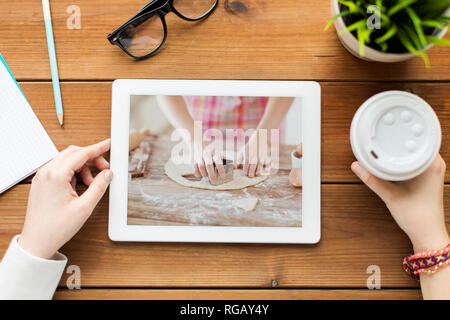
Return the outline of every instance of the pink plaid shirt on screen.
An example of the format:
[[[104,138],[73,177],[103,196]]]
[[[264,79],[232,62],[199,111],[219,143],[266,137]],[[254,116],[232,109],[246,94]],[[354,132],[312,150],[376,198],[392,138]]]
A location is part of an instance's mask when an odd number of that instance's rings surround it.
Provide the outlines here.
[[[185,96],[184,99],[188,107],[189,113],[195,121],[202,121],[203,130],[215,128],[220,130],[229,129],[256,129],[265,111],[268,100],[268,97],[227,97],[205,96]]]

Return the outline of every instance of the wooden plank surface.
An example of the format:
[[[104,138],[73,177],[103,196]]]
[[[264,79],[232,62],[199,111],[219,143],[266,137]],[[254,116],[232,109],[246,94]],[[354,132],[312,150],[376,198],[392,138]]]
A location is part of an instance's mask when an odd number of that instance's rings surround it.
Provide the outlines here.
[[[179,290],[173,289],[169,290],[157,289],[85,289],[77,290],[59,289],[53,297],[57,300],[95,300],[99,299],[112,300],[320,300],[351,300],[355,299],[368,300],[389,300],[396,299],[407,300],[405,299],[417,300],[423,298],[419,289],[409,289],[397,290],[393,289],[373,290],[364,289],[354,290],[348,289],[342,290],[318,289],[305,290],[291,289],[287,290],[283,289],[271,290],[272,289],[254,290],[249,289],[243,290],[233,289],[223,290],[212,290],[208,289],[198,290]]]
[[[169,38],[162,52],[149,60],[136,62],[108,43],[106,36],[147,2],[135,0],[79,0],[75,3],[69,0],[52,1],[52,15],[65,112],[65,126],[62,130],[56,122],[41,3],[34,0],[22,0],[0,5],[2,38],[0,49],[16,78],[27,82],[20,83],[25,94],[56,145],[61,149],[71,144],[88,145],[110,136],[111,80],[118,78],[235,79],[289,79],[322,81],[322,183],[322,241],[316,245],[272,245],[136,243],[117,243],[110,241],[107,235],[108,196],[104,198],[85,227],[62,251],[69,256],[69,264],[81,266],[82,286],[90,289],[78,291],[59,290],[55,297],[62,299],[96,298],[175,299],[333,299],[381,299],[394,298],[417,299],[421,297],[416,282],[408,278],[401,269],[400,259],[411,251],[411,246],[405,235],[398,228],[381,201],[363,185],[345,183],[360,183],[348,167],[354,159],[349,142],[349,130],[352,116],[360,104],[376,92],[394,89],[409,90],[425,98],[433,107],[440,119],[443,131],[442,155],[449,163],[450,113],[450,56],[447,48],[434,48],[430,51],[431,67],[427,69],[419,58],[397,64],[368,63],[351,56],[340,44],[333,28],[323,33],[323,27],[331,17],[329,0],[278,1],[256,0],[240,0],[242,12],[226,11],[222,0],[213,15],[201,23],[185,22],[170,14],[167,18]],[[0,196],[0,256],[6,249],[12,236],[20,232],[25,212],[29,185],[25,182]],[[367,269],[371,264],[381,267],[381,286],[390,290],[366,291]],[[81,29],[69,30],[66,25],[68,7],[74,4],[81,8]],[[447,227],[450,219],[450,186],[446,186]],[[277,290],[235,290],[235,288],[273,288]],[[230,290],[200,290],[207,287],[226,288]],[[65,286],[68,274],[64,274],[60,286]],[[175,290],[170,288],[191,288],[191,290]],[[446,173],[446,181],[450,183],[450,174]]]
[[[81,270],[81,285],[85,287],[99,287],[194,288],[269,288],[273,287],[288,288],[365,288],[369,275],[365,272],[370,265],[380,266],[382,288],[418,287],[418,283],[407,276],[401,268],[401,259],[412,251],[411,246],[407,238],[397,226],[381,201],[363,185],[322,185],[322,240],[316,245],[213,244],[177,243],[123,243],[110,241],[107,234],[107,196],[103,199],[83,229],[61,251],[69,257],[69,265],[78,265]],[[25,212],[29,185],[22,184],[0,196],[0,256],[4,253],[12,237],[21,231]],[[447,215],[447,227],[450,227],[450,186],[446,186],[445,205]],[[65,285],[68,274],[64,274],[61,285]]]
[[[205,21],[198,23],[189,23],[169,14],[167,18],[168,30],[168,40],[162,51],[151,59],[137,62],[125,55],[118,47],[110,45],[106,38],[108,34],[136,13],[148,1],[130,0],[77,0],[60,0],[51,2],[55,42],[61,79],[82,80],[91,79],[143,78],[214,79],[281,79],[344,80],[450,80],[450,58],[447,48],[437,47],[430,51],[432,67],[427,69],[421,59],[395,64],[368,63],[352,56],[339,43],[334,27],[324,33],[324,27],[331,17],[330,0],[293,0],[279,1],[257,0],[240,0],[242,12],[228,12],[224,6],[225,0],[220,0],[218,9]],[[41,4],[35,0],[9,1],[0,7],[2,38],[0,48],[17,79],[23,80],[50,79],[50,73]],[[81,29],[68,29],[66,22],[70,15],[66,9],[75,3],[81,10]]]
[[[296,146],[281,145],[279,157],[280,170],[272,175],[264,182],[238,190],[217,191],[188,188],[173,181],[166,175],[164,167],[171,154],[172,148],[176,143],[171,141],[168,136],[149,136],[145,138],[144,144],[149,144],[151,150],[148,161],[148,166],[143,177],[132,177],[128,182],[128,211],[127,224],[132,225],[166,225],[253,226],[284,227],[300,227],[302,222],[302,188],[296,188],[289,183],[291,152]],[[258,201],[254,210],[247,212],[233,204],[233,200],[243,199],[254,198]],[[141,153],[136,157],[142,157]]]
[[[436,112],[441,122],[443,136],[441,152],[445,160],[450,164],[450,95],[450,83],[411,83],[407,84],[393,83],[333,83],[325,82],[321,84],[322,92],[322,182],[359,182],[349,168],[351,163],[355,159],[351,150],[349,138],[350,125],[354,113],[361,104],[372,95],[385,90],[409,90],[415,92],[429,102]],[[60,150],[71,144],[82,145],[88,145],[110,136],[111,82],[67,83],[62,83],[62,93],[65,110],[65,124],[63,129],[58,125],[55,114],[51,83],[30,83],[26,82],[20,84],[24,92],[50,136]],[[450,183],[450,170],[446,176],[446,181]]]

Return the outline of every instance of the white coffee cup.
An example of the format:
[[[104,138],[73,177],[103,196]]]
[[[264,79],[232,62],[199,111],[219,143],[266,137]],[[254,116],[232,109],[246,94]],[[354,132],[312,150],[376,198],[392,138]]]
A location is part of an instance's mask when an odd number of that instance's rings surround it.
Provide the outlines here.
[[[351,125],[350,137],[353,153],[362,166],[374,175],[382,179],[392,181],[402,181],[414,178],[426,170],[434,160],[439,151],[441,143],[441,129],[439,121],[435,113],[428,103],[419,97],[408,92],[398,91],[388,91],[377,94],[366,101],[356,112]]]

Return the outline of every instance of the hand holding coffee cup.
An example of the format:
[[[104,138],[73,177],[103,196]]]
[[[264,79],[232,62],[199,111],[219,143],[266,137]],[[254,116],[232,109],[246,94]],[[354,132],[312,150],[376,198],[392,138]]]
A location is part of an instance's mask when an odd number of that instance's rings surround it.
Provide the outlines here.
[[[400,228],[409,236],[416,252],[443,247],[449,243],[450,239],[446,228],[443,201],[443,190],[446,167],[444,160],[438,153],[441,141],[441,128],[437,117],[433,110],[424,100],[410,93],[397,91],[390,91],[376,95],[365,102],[356,113],[351,126],[351,142],[353,151],[357,159],[351,166],[352,171],[372,190],[383,200]]]
[[[429,104],[419,97],[408,92],[396,91],[387,91],[376,95],[367,100],[356,112],[351,125],[350,139],[353,152],[360,164],[372,174],[381,179],[389,181],[404,181],[416,177],[425,171],[433,162],[439,152],[441,141],[441,130],[438,118]]]

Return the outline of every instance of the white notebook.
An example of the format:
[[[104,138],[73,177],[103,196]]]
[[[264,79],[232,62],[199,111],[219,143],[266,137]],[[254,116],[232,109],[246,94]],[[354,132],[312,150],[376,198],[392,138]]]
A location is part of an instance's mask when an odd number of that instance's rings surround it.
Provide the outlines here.
[[[55,157],[58,151],[41,124],[11,73],[4,60],[0,54],[0,194],[22,180],[35,172],[40,167]]]

